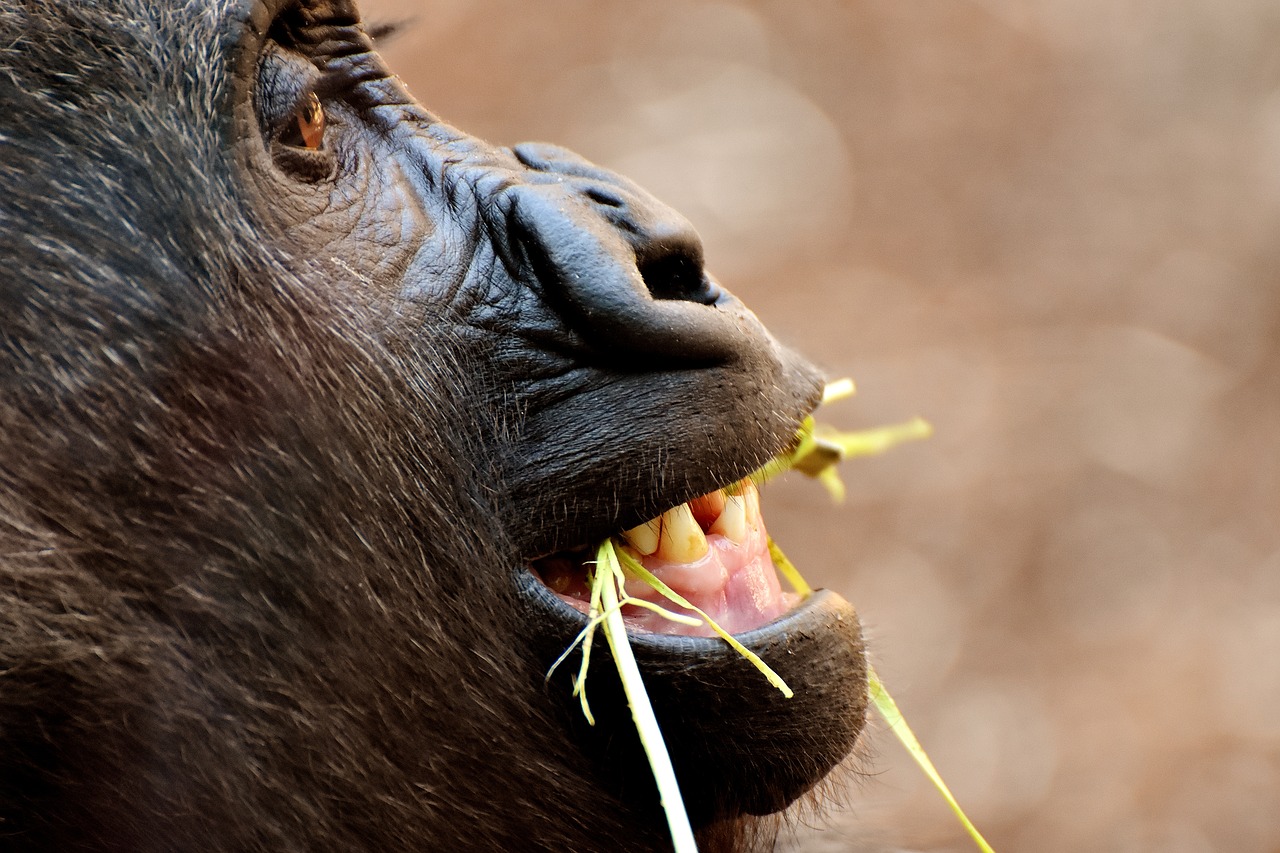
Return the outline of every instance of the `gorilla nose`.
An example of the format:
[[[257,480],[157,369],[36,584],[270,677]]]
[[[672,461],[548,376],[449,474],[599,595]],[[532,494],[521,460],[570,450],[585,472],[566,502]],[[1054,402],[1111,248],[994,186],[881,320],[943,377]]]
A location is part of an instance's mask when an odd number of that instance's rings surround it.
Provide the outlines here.
[[[600,353],[625,361],[643,357],[646,363],[712,364],[730,360],[743,347],[742,333],[757,323],[744,306],[717,285],[704,271],[702,244],[692,224],[633,183],[566,150],[543,144],[522,144],[512,150],[527,170],[525,180],[509,189],[513,200],[507,215],[511,238],[527,259],[548,298],[572,329]]]

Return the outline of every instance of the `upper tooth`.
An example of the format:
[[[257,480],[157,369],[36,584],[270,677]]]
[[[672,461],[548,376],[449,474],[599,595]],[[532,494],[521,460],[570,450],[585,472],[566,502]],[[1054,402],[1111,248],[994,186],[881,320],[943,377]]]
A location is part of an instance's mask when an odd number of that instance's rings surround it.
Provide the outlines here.
[[[745,539],[747,530],[746,511],[746,500],[743,495],[727,496],[723,511],[712,525],[709,532],[723,535],[735,543],[740,545]]]
[[[659,532],[661,524],[661,518],[656,518],[623,532],[623,536],[629,544],[633,547],[642,555],[651,555],[657,550],[659,542]]]
[[[695,520],[691,511],[687,504],[682,504],[662,514],[660,521],[661,531],[656,556],[665,560],[681,563],[694,562],[707,554],[708,546],[705,536]]]

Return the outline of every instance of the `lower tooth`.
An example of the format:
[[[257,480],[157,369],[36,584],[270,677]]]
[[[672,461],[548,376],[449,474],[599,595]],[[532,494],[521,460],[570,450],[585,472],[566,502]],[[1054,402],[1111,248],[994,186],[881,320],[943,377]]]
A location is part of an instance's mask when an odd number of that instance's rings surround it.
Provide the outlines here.
[[[721,534],[736,544],[740,544],[745,540],[747,529],[747,515],[746,500],[743,495],[728,496],[723,511],[711,527],[709,532]]]
[[[661,518],[661,533],[657,549],[655,553],[659,558],[680,563],[690,563],[706,555],[709,549],[706,539],[687,504],[682,504],[663,514]]]

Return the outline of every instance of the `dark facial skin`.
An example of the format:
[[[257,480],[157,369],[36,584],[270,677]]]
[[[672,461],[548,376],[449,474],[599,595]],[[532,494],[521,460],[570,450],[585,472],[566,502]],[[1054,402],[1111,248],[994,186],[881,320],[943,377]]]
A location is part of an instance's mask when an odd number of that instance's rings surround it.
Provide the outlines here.
[[[584,619],[546,591],[526,568],[534,557],[596,541],[745,475],[784,447],[820,395],[820,378],[703,269],[701,244],[688,222],[631,182],[552,145],[493,146],[448,127],[414,102],[378,58],[353,6],[343,2],[73,3],[0,0],[0,478],[0,806],[0,848],[23,850],[650,850],[669,846],[664,819],[606,653],[593,657],[591,688],[598,726],[585,726],[564,677],[543,677]],[[797,689],[786,701],[719,641],[637,635],[633,639],[704,850],[770,846],[773,814],[804,794],[852,749],[865,715],[865,669],[855,613],[840,597],[826,593],[744,638]]]

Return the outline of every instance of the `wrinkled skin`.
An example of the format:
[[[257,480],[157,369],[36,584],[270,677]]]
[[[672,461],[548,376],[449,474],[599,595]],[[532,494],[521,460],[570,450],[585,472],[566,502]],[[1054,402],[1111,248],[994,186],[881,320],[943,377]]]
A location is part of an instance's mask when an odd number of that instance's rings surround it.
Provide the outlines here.
[[[783,447],[819,396],[820,378],[703,271],[699,239],[685,220],[627,180],[551,145],[496,148],[446,126],[414,102],[383,66],[349,3],[301,3],[0,0],[0,725],[0,847],[9,850],[648,850],[670,845],[651,781],[603,656],[594,669],[600,725],[588,731],[561,681],[543,682],[548,663],[576,631],[579,615],[543,596],[524,567],[535,556],[596,540],[744,475]],[[865,674],[855,615],[830,595],[748,638],[799,690],[788,703],[712,641],[636,639],[660,716],[668,726],[704,850],[769,846],[771,822],[754,818],[788,806],[849,752],[863,722]],[[328,117],[321,148],[309,151],[292,133],[311,92]]]

